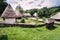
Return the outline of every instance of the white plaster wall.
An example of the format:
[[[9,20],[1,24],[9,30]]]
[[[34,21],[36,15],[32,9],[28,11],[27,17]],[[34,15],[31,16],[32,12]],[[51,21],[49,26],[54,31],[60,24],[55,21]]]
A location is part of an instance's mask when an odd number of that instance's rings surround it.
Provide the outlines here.
[[[16,22],[16,19],[14,18],[8,18],[10,19],[5,19],[5,23],[11,23],[12,24]]]

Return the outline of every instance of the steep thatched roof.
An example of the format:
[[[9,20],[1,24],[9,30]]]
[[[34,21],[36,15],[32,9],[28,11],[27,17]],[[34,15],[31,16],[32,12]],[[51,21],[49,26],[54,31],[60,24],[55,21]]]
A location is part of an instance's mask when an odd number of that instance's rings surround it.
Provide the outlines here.
[[[49,17],[52,19],[60,19],[60,13],[59,11],[56,15]]]
[[[22,17],[23,16],[22,13],[20,13],[18,9],[15,11],[15,13],[18,17]]]
[[[1,17],[6,18],[14,18],[21,17],[22,16],[20,12],[19,11],[19,10],[14,11],[12,7],[9,5],[8,5],[5,10],[1,16]]]

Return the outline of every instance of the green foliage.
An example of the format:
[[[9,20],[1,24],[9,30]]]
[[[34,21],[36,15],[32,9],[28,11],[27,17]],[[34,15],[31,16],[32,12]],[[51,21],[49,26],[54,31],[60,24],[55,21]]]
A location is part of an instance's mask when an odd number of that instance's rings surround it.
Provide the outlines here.
[[[34,9],[26,10],[25,13],[30,13],[31,15],[32,17],[35,12],[38,13],[38,17],[43,18],[44,17],[48,18],[52,15],[54,15],[58,12],[60,11],[60,6],[58,6],[49,8],[45,7],[40,9]]]
[[[60,11],[60,6],[55,7],[49,8],[49,14],[50,12],[53,16],[54,15],[58,12]]]
[[[8,36],[6,35],[0,35],[0,40],[8,40]]]
[[[28,13],[29,13],[29,10],[26,10],[23,12]]]
[[[25,19],[23,17],[21,20],[21,23],[25,23]]]
[[[35,12],[34,11],[34,10],[31,9],[29,12],[31,15],[32,17]]]
[[[48,18],[52,15],[55,15],[58,11],[59,13],[60,8],[59,5],[58,7],[54,7],[50,8],[45,7],[41,9],[37,9],[39,10],[37,12],[39,17],[41,18],[45,17]]]
[[[38,10],[38,12],[37,12],[39,17],[41,18],[44,17],[50,17],[51,14],[49,13],[49,9],[46,7],[43,8]]]
[[[0,0],[0,16],[2,14],[4,10],[7,5],[8,4],[3,1],[5,0]]]
[[[34,13],[37,12],[37,9],[29,9],[31,10],[26,10],[25,13],[30,13],[32,17]]]
[[[44,16],[43,18],[44,22],[46,19]]]

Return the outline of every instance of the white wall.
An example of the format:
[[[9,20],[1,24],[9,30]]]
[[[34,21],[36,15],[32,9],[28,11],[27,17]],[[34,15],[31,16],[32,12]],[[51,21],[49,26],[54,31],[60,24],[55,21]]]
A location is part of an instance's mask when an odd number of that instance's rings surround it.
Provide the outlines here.
[[[7,19],[6,17],[5,22],[6,23],[11,23],[12,24],[16,22],[16,19],[15,18],[11,18]]]

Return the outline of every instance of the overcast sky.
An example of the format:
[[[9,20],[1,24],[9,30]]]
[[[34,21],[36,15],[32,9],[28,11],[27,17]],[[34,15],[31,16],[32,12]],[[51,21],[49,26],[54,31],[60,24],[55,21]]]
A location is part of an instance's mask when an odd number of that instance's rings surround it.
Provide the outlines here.
[[[19,5],[25,10],[35,8],[40,8],[47,7],[60,6],[60,0],[6,0],[6,2],[10,4],[10,6],[11,4],[13,8],[15,11],[16,6]]]

